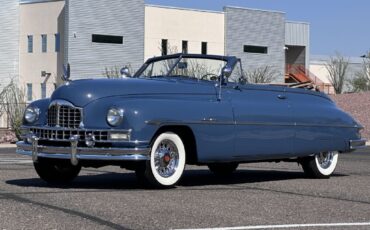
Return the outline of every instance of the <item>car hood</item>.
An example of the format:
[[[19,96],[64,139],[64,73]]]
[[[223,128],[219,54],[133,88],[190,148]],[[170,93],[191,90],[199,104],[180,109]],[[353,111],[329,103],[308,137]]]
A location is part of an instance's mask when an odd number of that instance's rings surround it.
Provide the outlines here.
[[[166,94],[214,94],[216,93],[214,85],[209,82],[190,80],[182,80],[167,78],[146,79],[138,78],[128,78],[126,79],[89,79],[72,81],[66,83],[55,90],[51,97],[51,101],[56,100],[66,100],[79,107],[83,107],[91,102],[101,98],[118,96],[141,95]]]

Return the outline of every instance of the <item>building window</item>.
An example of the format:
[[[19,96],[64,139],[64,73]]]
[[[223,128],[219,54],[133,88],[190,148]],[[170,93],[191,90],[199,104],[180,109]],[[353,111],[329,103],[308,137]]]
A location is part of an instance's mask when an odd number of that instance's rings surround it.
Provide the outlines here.
[[[188,41],[184,40],[182,42],[182,53],[187,54],[188,52]]]
[[[47,52],[47,35],[46,34],[42,34],[41,36],[42,40],[42,52],[45,53]]]
[[[207,42],[202,42],[201,47],[201,54],[207,55],[206,54],[208,53],[207,50],[208,52],[207,48],[208,50],[207,46],[208,46]]]
[[[55,52],[60,52],[60,34],[58,33],[56,34],[55,35]]]
[[[123,36],[104,35],[95,34],[92,34],[92,42],[96,43],[100,43],[117,44],[123,44]]]
[[[29,35],[27,36],[28,42],[28,53],[33,53],[33,35]]]
[[[169,54],[168,53],[168,40],[166,39],[162,39],[161,46],[162,56],[165,55]]]
[[[32,91],[32,83],[27,83],[27,101],[32,101],[33,98],[32,97],[33,92]]]
[[[41,97],[42,99],[46,98],[46,84],[45,83],[41,83]]]
[[[248,53],[252,53],[267,54],[268,52],[268,47],[260,46],[254,46],[248,45],[244,45],[244,52]]]

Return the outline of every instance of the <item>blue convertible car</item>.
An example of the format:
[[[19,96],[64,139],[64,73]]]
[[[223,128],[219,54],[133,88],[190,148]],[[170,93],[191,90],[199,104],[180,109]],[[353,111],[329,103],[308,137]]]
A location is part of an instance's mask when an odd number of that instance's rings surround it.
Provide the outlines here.
[[[161,187],[172,187],[179,181],[184,172],[186,164],[207,165],[212,172],[219,174],[232,173],[242,163],[268,161],[292,161],[300,163],[307,175],[317,178],[327,178],[333,173],[338,161],[338,155],[365,146],[365,140],[361,139],[360,131],[363,127],[349,115],[339,109],[329,97],[322,93],[306,89],[299,89],[286,86],[248,84],[244,78],[240,59],[228,56],[194,55],[190,54],[177,54],[149,59],[133,76],[117,79],[92,79],[67,81],[52,94],[51,98],[35,101],[26,108],[22,130],[23,140],[17,143],[17,153],[32,156],[37,174],[48,183],[60,183],[67,182],[75,178],[83,167],[98,167],[113,165],[136,171],[137,175],[151,184]]]

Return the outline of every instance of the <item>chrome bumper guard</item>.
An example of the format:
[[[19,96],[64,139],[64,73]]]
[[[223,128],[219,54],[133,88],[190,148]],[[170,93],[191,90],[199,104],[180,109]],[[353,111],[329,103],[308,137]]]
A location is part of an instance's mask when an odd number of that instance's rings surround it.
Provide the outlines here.
[[[38,145],[38,138],[34,136],[31,139],[33,144],[29,144],[23,141],[17,142],[17,146],[16,153],[23,155],[32,156],[32,160],[36,163],[39,157],[45,158],[62,159],[70,159],[73,165],[77,165],[80,160],[96,160],[119,161],[131,161],[150,160],[150,148],[93,148],[77,147],[78,138],[70,138],[71,145],[72,146],[68,147],[42,146]]]
[[[365,139],[361,139],[359,140],[350,140],[350,150],[352,150],[361,149],[366,147],[366,144],[367,140]]]

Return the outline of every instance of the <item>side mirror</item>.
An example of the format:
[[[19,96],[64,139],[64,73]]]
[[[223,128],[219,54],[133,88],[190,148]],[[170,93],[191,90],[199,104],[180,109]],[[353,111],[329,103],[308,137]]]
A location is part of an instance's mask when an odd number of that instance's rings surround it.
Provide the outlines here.
[[[227,66],[225,66],[222,70],[221,81],[221,85],[226,85],[227,81],[227,78],[231,76],[232,72],[232,68],[231,68]]]
[[[127,78],[131,77],[130,71],[128,67],[126,66],[124,67],[120,70],[120,75],[121,73],[122,78]]]
[[[232,72],[232,68],[231,68],[227,66],[225,66],[222,70],[222,75],[227,78],[231,76]]]
[[[70,72],[71,72],[70,68],[70,64],[69,63],[65,66],[64,64],[63,67],[63,73],[64,71],[62,78],[63,81],[70,81]]]

